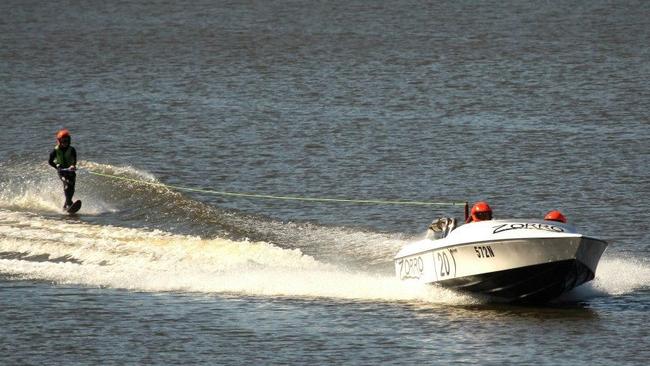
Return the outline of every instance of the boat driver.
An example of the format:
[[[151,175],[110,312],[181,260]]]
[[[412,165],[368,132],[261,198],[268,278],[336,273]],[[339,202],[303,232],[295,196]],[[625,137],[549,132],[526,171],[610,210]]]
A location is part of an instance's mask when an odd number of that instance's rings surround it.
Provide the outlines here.
[[[492,211],[490,207],[487,203],[483,201],[479,201],[474,204],[471,210],[471,214],[466,223],[484,221],[488,220],[492,220]]]

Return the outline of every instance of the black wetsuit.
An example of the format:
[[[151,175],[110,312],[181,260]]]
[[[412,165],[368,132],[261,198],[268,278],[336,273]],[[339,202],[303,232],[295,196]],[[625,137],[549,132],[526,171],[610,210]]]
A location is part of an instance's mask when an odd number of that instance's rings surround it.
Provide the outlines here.
[[[48,164],[57,169],[59,177],[62,181],[66,200],[64,205],[64,209],[73,204],[72,198],[75,192],[76,173],[73,171],[66,171],[61,169],[66,169],[73,165],[76,166],[77,158],[76,150],[71,145],[66,148],[59,147],[64,155],[70,149],[70,161],[67,161],[63,164],[57,164],[57,153],[56,149],[51,151]]]

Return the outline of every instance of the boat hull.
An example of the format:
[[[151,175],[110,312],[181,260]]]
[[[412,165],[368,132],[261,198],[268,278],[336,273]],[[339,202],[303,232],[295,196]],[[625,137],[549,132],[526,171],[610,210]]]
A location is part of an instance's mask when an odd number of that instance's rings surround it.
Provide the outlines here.
[[[562,294],[594,278],[594,273],[587,266],[576,260],[560,261],[476,275],[441,281],[437,283],[444,287],[460,291],[465,291],[499,298],[509,302],[531,303],[546,302],[558,297]]]
[[[604,241],[582,236],[571,237],[525,238],[476,242],[429,249],[403,257],[396,257],[396,271],[401,280],[415,280],[426,283],[434,283],[447,288],[490,296],[511,302],[546,302],[594,278],[598,262],[607,245]]]

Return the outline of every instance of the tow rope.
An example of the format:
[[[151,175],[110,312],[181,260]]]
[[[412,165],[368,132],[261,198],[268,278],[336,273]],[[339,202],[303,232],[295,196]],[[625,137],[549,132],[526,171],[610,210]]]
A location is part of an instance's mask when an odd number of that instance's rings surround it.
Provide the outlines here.
[[[415,201],[393,200],[371,199],[356,199],[334,198],[307,197],[291,196],[285,196],[232,192],[221,191],[206,189],[184,187],[142,180],[95,172],[90,170],[83,169],[93,175],[113,179],[158,187],[166,188],[172,190],[203,193],[215,195],[264,199],[294,201],[320,202],[341,203],[368,204],[401,205],[440,206],[466,206],[467,202],[435,202]]]

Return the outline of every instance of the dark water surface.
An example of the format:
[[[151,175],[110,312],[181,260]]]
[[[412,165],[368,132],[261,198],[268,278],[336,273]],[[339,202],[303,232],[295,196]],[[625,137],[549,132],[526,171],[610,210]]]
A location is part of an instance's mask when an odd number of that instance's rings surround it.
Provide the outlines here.
[[[0,2],[0,323],[0,360],[8,364],[142,363],[171,364],[331,363],[364,364],[392,363],[543,364],[646,364],[649,355],[650,262],[649,233],[650,160],[650,3],[641,1],[530,2],[526,1],[321,1],[112,1],[9,1]],[[461,207],[364,205],[237,198],[202,192],[177,192],[162,187],[92,175],[88,170],[135,180],[199,189],[285,196],[453,202],[488,200],[498,217],[540,218],[550,209],[559,209],[582,231],[610,242],[593,281],[548,308],[500,306],[439,289],[407,289],[393,277],[392,256],[405,242],[421,236],[430,220],[441,215],[463,216]],[[62,217],[60,183],[45,162],[58,128],[69,127],[81,161],[76,195],[85,202],[78,218]]]

